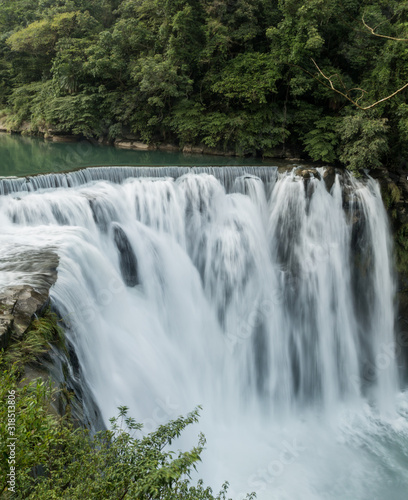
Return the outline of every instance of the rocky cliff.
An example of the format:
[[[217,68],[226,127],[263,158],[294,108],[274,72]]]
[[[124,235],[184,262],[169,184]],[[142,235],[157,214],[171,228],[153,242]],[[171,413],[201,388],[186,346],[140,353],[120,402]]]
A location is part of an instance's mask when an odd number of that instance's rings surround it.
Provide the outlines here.
[[[49,303],[49,290],[56,281],[59,259],[57,254],[51,250],[33,251],[18,251],[8,258],[0,259],[0,270],[4,278],[0,284],[0,348],[6,348],[12,336],[20,340],[29,327],[33,318],[43,312]]]

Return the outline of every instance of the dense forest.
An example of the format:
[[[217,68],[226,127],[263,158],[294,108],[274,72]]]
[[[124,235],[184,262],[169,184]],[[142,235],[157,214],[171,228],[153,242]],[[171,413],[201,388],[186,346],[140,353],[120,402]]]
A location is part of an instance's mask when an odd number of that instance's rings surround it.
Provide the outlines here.
[[[27,120],[33,132],[50,130],[112,140],[130,133],[147,143],[199,144],[243,155],[284,156],[296,151],[313,160],[329,163],[339,162],[354,170],[382,164],[398,165],[408,156],[408,75],[408,2],[396,0],[34,0],[0,0],[0,114],[13,130]]]

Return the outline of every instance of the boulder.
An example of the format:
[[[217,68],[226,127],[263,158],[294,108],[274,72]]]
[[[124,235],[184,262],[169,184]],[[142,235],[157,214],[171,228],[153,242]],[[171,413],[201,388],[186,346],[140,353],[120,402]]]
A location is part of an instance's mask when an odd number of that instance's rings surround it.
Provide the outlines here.
[[[1,348],[7,347],[12,332],[17,338],[21,338],[30,326],[33,316],[41,313],[48,303],[49,298],[47,293],[42,293],[38,292],[32,287],[28,285],[19,285],[8,288],[0,293],[0,344]]]
[[[321,175],[315,168],[305,167],[299,167],[296,171],[296,175],[301,177],[305,180],[309,180],[312,178],[316,178],[320,180],[321,179]]]
[[[334,184],[336,175],[336,172],[334,167],[327,167],[324,172],[323,175],[323,179],[325,183],[327,191],[330,192]]]
[[[149,145],[149,144],[137,141],[129,141],[121,139],[116,139],[114,143],[115,146],[119,148],[126,149],[138,150],[145,151],[152,150],[156,149],[155,146]]]
[[[21,338],[30,326],[32,320],[35,315],[40,315],[49,303],[49,292],[52,285],[56,282],[59,259],[56,253],[50,250],[27,251],[16,254],[8,261],[0,260],[0,271],[11,272],[18,276],[17,280],[9,285],[5,284],[0,290],[0,348],[6,348],[12,334],[17,338]]]
[[[202,154],[204,149],[204,148],[199,146],[185,145],[183,148],[182,152],[184,153],[191,154]]]

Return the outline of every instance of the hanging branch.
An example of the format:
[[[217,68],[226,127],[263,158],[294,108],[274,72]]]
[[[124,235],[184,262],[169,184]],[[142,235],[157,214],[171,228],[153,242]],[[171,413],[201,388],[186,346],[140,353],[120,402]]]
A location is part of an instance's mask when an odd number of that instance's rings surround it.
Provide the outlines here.
[[[364,14],[362,18],[363,25],[364,25],[366,29],[368,29],[373,36],[384,38],[389,40],[400,41],[408,41],[408,39],[406,38],[400,38],[383,35],[376,33],[375,31],[382,23],[379,24],[373,28],[372,28],[366,24],[364,17]]]
[[[371,109],[379,104],[388,100],[404,90],[408,87],[408,82],[391,94],[367,106],[361,106],[359,102],[367,93],[367,91],[359,87],[348,89],[347,88],[341,78],[337,73],[330,76],[325,75],[313,58],[311,59],[323,80],[319,78],[314,74],[298,65],[290,64],[290,65],[298,68],[308,74],[322,85],[329,89],[330,89],[343,97],[361,110],[365,111]],[[400,38],[383,35],[376,33],[376,29],[386,21],[380,23],[373,28],[367,25],[363,14],[362,21],[364,26],[374,36],[396,41],[404,41],[408,42],[408,38]],[[361,95],[357,98],[352,98],[351,93],[355,91],[361,92]],[[343,90],[338,89],[334,82],[335,77],[339,82]]]
[[[339,76],[336,74],[329,77],[324,74],[317,64],[314,59],[311,59],[317,69],[319,73],[328,83],[328,84],[315,77],[311,72],[305,71],[321,84],[339,94],[357,107],[362,110],[366,110],[370,109],[383,102],[393,97],[408,87],[408,83],[390,95],[368,106],[362,106],[358,103],[364,96],[368,92],[363,89],[357,88],[347,89]],[[333,82],[333,78],[337,76],[338,77],[344,89],[344,92],[336,88]],[[355,100],[350,96],[350,92],[358,90],[362,93],[359,98]]]

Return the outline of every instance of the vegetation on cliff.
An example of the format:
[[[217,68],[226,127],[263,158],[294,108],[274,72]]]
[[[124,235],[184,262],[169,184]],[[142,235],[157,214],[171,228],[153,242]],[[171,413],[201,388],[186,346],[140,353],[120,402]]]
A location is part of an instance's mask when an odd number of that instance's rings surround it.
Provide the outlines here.
[[[30,121],[34,130],[48,130],[114,139],[130,133],[147,142],[174,142],[180,145],[199,144],[244,154],[277,155],[291,149],[302,150],[310,159],[326,162],[340,161],[352,169],[374,167],[382,162],[395,163],[407,156],[408,112],[406,85],[408,81],[408,2],[393,0],[250,0],[2,0],[0,4],[0,101],[10,127],[17,127],[25,120]]]
[[[64,347],[64,337],[56,315],[47,309],[42,317],[34,319],[30,327],[20,340],[14,336],[7,348],[0,353],[0,497],[6,499],[39,499],[46,500],[63,499],[76,500],[91,499],[189,500],[227,500],[228,484],[224,485],[220,493],[216,495],[200,481],[193,485],[190,476],[199,461],[205,445],[205,438],[201,434],[197,445],[188,451],[175,454],[168,447],[181,434],[185,427],[198,421],[198,408],[185,417],[180,417],[164,425],[149,434],[143,433],[143,427],[129,417],[126,406],[119,408],[119,417],[111,419],[111,429],[91,435],[88,429],[76,425],[71,416],[69,403],[65,409],[63,417],[52,409],[61,392],[49,381],[39,378],[30,381],[25,378],[25,369],[29,364],[36,363],[49,348],[50,342]],[[248,500],[253,499],[254,495],[248,495]]]

